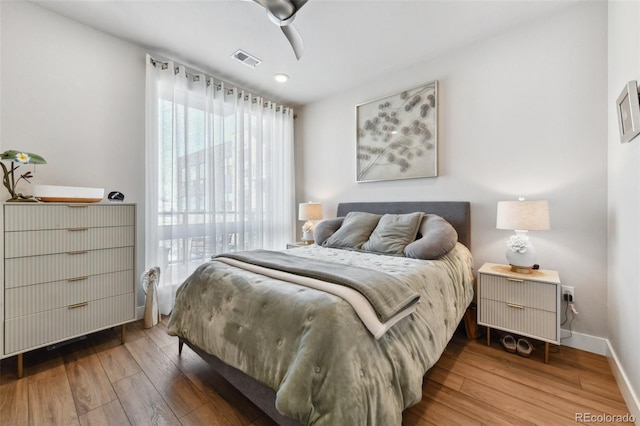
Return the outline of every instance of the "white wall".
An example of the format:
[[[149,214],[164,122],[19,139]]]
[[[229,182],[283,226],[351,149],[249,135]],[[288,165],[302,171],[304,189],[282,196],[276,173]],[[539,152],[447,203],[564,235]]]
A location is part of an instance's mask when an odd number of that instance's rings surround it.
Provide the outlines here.
[[[126,202],[138,202],[138,242],[143,242],[144,162],[145,65],[144,49],[89,28],[25,2],[0,2],[1,14],[1,104],[0,152],[10,148],[41,154],[49,163],[36,168],[33,183],[42,184],[102,187],[107,191],[118,190],[126,195]],[[144,266],[143,245],[138,243],[137,262],[139,272]],[[20,186],[20,191],[30,194],[29,184]],[[2,196],[8,195],[2,187]]]
[[[575,332],[602,337],[606,337],[607,260],[607,145],[607,89],[607,3],[595,2],[568,7],[563,12],[530,23],[430,61],[421,63],[337,96],[305,106],[299,114],[297,126],[298,201],[310,200],[324,202],[326,216],[334,216],[336,204],[341,201],[468,200],[472,203],[472,250],[477,268],[485,262],[505,262],[505,241],[511,232],[495,229],[496,202],[524,196],[529,199],[549,199],[552,230],[530,233],[539,255],[538,261],[543,268],[558,270],[563,283],[575,287],[579,316],[572,325]],[[355,105],[431,81],[439,80],[439,178],[364,183],[355,184]]]
[[[640,136],[625,145],[620,143],[616,111],[616,100],[626,83],[631,80],[640,81],[640,29],[637,24],[640,19],[640,2],[609,2],[609,50],[608,95],[607,104],[609,129],[608,138],[608,192],[609,224],[608,333],[612,354],[617,359],[620,370],[619,382],[625,380],[629,387],[624,393],[629,407],[635,407],[635,417],[640,420],[640,341],[638,337],[638,326],[640,322],[640,169]]]

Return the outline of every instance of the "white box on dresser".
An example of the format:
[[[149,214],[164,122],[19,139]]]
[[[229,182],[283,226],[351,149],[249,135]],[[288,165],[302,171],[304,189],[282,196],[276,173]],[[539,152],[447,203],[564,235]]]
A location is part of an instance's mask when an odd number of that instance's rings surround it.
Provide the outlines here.
[[[487,345],[490,345],[490,329],[493,328],[531,338],[545,342],[545,363],[549,362],[549,343],[560,345],[560,282],[559,275],[556,271],[548,270],[532,270],[528,275],[511,271],[510,266],[490,263],[486,263],[478,270],[477,300],[478,324],[487,327]]]
[[[0,299],[0,358],[18,354],[18,375],[22,376],[22,353],[122,324],[121,337],[124,341],[124,324],[135,320],[135,228],[136,204],[5,203],[3,207],[3,260],[4,279]]]

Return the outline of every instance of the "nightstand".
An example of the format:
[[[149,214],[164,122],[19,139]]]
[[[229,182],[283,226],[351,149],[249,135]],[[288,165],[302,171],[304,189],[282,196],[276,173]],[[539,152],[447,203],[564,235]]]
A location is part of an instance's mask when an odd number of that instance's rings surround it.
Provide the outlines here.
[[[287,242],[286,248],[289,249],[299,247],[303,247],[310,246],[314,244],[313,242],[297,241],[298,242],[288,243]]]
[[[528,274],[512,272],[509,265],[486,263],[478,270],[478,296],[477,300],[478,324],[487,327],[487,345],[490,346],[490,332],[492,328],[546,342],[545,343],[545,363],[549,363],[549,343],[560,345],[560,280],[557,272],[549,270],[533,270]]]

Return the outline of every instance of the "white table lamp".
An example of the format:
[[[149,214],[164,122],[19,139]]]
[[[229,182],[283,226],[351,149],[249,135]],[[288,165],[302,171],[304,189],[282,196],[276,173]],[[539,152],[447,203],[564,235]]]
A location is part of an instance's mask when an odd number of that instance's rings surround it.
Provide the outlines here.
[[[496,227],[498,229],[506,229],[515,231],[515,235],[512,235],[507,242],[507,259],[511,267],[512,271],[520,273],[531,273],[531,267],[535,264],[537,257],[535,250],[529,239],[528,231],[533,230],[546,230],[550,229],[550,223],[548,205],[547,200],[537,201],[526,201],[520,197],[520,201],[498,201]]]
[[[322,220],[322,204],[318,203],[309,202],[307,203],[299,203],[299,214],[298,219],[302,221],[306,221],[302,228],[303,234],[302,241],[306,243],[310,244],[314,242],[313,236],[313,232],[316,224],[312,221]]]

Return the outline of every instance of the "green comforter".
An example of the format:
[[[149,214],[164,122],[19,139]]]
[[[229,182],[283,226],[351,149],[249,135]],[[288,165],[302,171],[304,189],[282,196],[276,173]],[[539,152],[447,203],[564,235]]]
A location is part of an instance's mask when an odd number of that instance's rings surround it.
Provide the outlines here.
[[[287,252],[283,252],[263,250],[254,250],[232,253],[226,253],[215,257],[217,258],[224,257],[276,270],[295,274],[345,286],[357,291],[367,299],[376,313],[381,322],[385,322],[419,301],[420,295],[404,284],[394,276],[375,269],[365,268],[354,265],[323,261],[315,258],[302,258],[298,256],[293,256]]]
[[[459,243],[449,254],[436,261],[428,261],[325,248],[315,246],[290,250],[289,254],[311,258],[319,258],[383,271],[400,279],[422,296],[416,312],[398,323],[379,340],[375,340],[358,318],[349,304],[336,296],[252,273],[214,260],[200,266],[178,290],[175,307],[169,324],[169,333],[183,338],[277,391],[276,407],[283,414],[304,424],[327,425],[401,425],[403,409],[422,400],[422,376],[439,358],[472,298],[472,262],[470,252]]]

